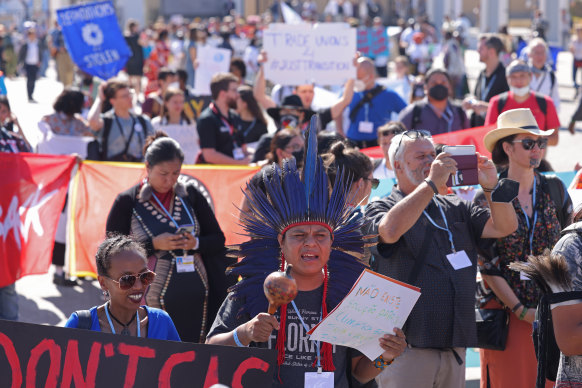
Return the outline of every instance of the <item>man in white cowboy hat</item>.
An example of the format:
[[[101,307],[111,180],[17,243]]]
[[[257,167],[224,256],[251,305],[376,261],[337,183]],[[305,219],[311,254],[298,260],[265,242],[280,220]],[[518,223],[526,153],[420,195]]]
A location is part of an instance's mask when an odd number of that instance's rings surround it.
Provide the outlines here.
[[[404,328],[410,347],[393,364],[391,370],[386,370],[376,379],[381,387],[425,387],[460,388],[465,386],[465,362],[466,348],[477,343],[474,309],[474,301],[477,249],[483,238],[500,238],[512,233],[517,227],[516,215],[511,203],[491,202],[491,194],[496,194],[498,182],[495,166],[488,158],[478,155],[479,182],[484,189],[491,210],[480,207],[453,195],[444,195],[447,191],[446,183],[450,175],[457,173],[456,161],[444,152],[437,156],[430,134],[425,131],[408,131],[394,137],[388,152],[398,183],[387,198],[373,202],[366,208],[366,218],[370,221],[371,233],[379,235],[379,243],[373,250],[374,258],[370,265],[374,270],[398,280],[421,287],[422,293]]]
[[[531,69],[528,64],[520,60],[513,60],[506,69],[506,75],[510,90],[491,99],[486,116],[485,125],[491,125],[496,123],[500,113],[513,109],[526,108],[530,109],[537,122],[539,129],[544,131],[553,130],[548,138],[548,145],[557,145],[558,141],[558,131],[560,123],[555,106],[551,98],[537,93],[531,90],[530,85],[532,78],[532,74]]]

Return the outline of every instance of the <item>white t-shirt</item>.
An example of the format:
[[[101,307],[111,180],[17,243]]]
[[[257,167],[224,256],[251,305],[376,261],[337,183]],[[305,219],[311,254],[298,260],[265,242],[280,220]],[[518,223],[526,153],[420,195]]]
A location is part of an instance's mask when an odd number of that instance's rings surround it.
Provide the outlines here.
[[[185,158],[183,163],[190,165],[196,164],[197,158],[201,151],[200,147],[199,136],[197,130],[196,123],[193,121],[189,124],[184,121],[179,124],[167,124],[167,119],[165,118],[157,117],[152,120],[152,125],[155,131],[161,130],[167,133],[168,135],[179,143],[184,153]]]
[[[373,172],[373,177],[379,179],[385,179],[389,178],[393,179],[397,178],[395,176],[394,170],[390,169],[386,166],[386,159],[384,158],[378,166]]]

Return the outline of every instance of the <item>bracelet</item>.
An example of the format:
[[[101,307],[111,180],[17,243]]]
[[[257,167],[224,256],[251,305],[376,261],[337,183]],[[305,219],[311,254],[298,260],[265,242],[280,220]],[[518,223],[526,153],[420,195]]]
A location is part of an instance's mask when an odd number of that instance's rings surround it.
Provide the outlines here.
[[[528,308],[526,307],[524,307],[519,317],[520,320],[523,320],[525,317],[528,310]]]
[[[234,341],[238,347],[246,347],[248,346],[243,345],[239,339],[238,337],[237,330],[236,328],[233,332],[233,337]]]
[[[519,308],[520,306],[521,308],[522,304],[523,303],[519,302],[512,308],[511,312],[512,310],[512,313],[515,313]]]
[[[383,356],[381,355],[373,361],[374,367],[378,369],[382,370],[393,363],[394,359],[393,359],[389,361],[384,360]]]
[[[425,182],[431,187],[435,195],[438,195],[439,193],[437,188],[433,181],[427,178],[425,178],[424,181]]]

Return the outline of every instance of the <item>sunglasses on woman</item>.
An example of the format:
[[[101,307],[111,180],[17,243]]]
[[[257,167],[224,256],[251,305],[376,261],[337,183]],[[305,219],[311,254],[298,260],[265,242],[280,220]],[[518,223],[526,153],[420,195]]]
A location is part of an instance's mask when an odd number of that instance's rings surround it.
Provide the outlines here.
[[[152,271],[146,271],[136,275],[132,274],[124,275],[119,278],[119,280],[116,280],[107,276],[106,277],[115,282],[118,283],[120,290],[128,290],[132,288],[136,282],[137,278],[139,277],[141,283],[145,286],[147,286],[151,284],[155,278],[156,274]]]
[[[548,143],[548,139],[546,138],[542,138],[535,140],[527,138],[525,139],[519,140],[515,140],[512,142],[517,143],[521,143],[524,150],[528,150],[528,151],[533,149],[535,144],[537,144],[539,148],[540,149],[544,149],[547,147]]]
[[[363,178],[363,179],[371,182],[371,185],[372,189],[377,189],[379,185],[380,182],[379,179],[375,178]]]

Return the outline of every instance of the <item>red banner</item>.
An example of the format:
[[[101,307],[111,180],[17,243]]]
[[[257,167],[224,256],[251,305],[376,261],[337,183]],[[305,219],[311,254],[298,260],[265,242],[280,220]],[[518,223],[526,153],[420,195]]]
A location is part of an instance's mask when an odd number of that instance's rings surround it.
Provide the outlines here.
[[[486,126],[461,130],[443,134],[436,135],[432,137],[434,144],[461,145],[475,145],[476,151],[485,156],[490,158],[491,154],[485,147],[483,141],[484,136],[490,131],[496,127],[493,125],[490,126]],[[361,151],[372,158],[383,158],[382,149],[378,146],[365,149]]]
[[[68,186],[76,158],[69,156],[0,153],[1,178],[0,187],[0,288],[13,283],[18,279],[26,275],[46,273],[51,263],[55,235],[59,218],[64,205]]]
[[[145,177],[145,168],[143,164],[133,163],[84,162],[75,178],[70,203],[69,235],[67,241],[69,245],[69,261],[71,274],[79,276],[91,275],[96,272],[94,257],[100,242],[104,239],[106,221],[111,207],[117,195],[133,186]],[[240,207],[243,197],[241,189],[256,172],[257,168],[229,166],[182,166],[182,174],[190,177],[209,200],[226,239],[227,245],[242,242],[244,237],[236,234],[242,232],[238,225],[238,211],[236,207]]]

